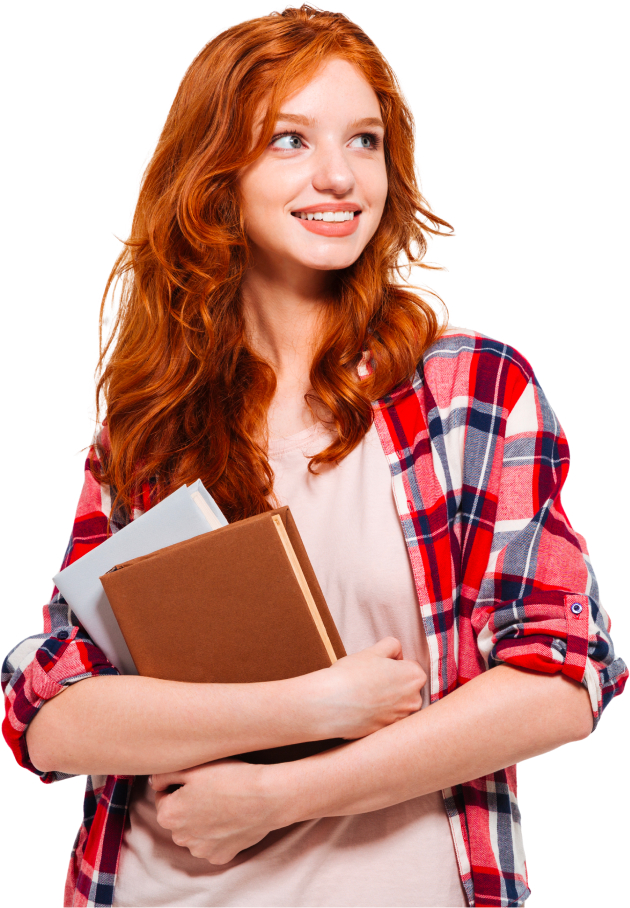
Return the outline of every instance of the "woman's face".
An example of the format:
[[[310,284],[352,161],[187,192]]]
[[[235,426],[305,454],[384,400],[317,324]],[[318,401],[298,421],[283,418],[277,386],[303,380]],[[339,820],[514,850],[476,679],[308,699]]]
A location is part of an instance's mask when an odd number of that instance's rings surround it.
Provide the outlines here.
[[[255,264],[267,270],[285,272],[290,271],[343,269],[355,262],[378,227],[386,200],[388,186],[383,143],[384,129],[377,95],[357,69],[343,59],[333,58],[324,64],[309,83],[282,103],[272,141],[260,157],[242,172],[239,179],[246,230],[253,247]]]

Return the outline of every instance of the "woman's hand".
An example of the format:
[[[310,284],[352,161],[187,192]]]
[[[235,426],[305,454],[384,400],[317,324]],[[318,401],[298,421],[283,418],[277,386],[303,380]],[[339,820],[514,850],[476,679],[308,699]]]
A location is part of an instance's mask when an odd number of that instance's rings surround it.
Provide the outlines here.
[[[403,659],[402,646],[395,637],[386,637],[373,646],[362,651],[342,658],[328,668],[312,674],[318,686],[318,692],[327,711],[329,736],[354,739],[366,736],[419,710],[422,702],[421,691],[428,678],[418,662]]]
[[[267,766],[249,764],[237,759],[223,759],[181,771],[153,775],[149,782],[156,793],[157,820],[161,826],[171,831],[174,844],[188,848],[192,855],[216,864],[227,864],[241,851],[257,843],[271,831],[284,825],[280,813],[280,800],[272,787],[263,785]],[[170,794],[165,790],[172,785],[182,786]]]
[[[156,792],[157,821],[160,825],[171,831],[174,843],[188,848],[193,856],[203,858],[214,864],[227,864],[241,851],[258,843],[271,831],[293,822],[288,818],[286,791],[272,781],[281,777],[271,767],[250,764],[234,759],[221,759],[185,770],[152,775],[151,784]],[[421,708],[421,691],[427,677],[417,662],[403,659],[401,643],[391,636],[369,648],[341,659],[332,666],[311,675],[330,737],[361,738],[416,712]],[[170,794],[166,790],[173,785],[182,786]]]

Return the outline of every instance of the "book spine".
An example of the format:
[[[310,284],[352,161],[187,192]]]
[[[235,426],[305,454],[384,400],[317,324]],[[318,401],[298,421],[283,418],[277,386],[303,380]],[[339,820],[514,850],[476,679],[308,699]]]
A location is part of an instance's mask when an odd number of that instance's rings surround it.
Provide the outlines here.
[[[285,528],[282,520],[276,513],[272,519],[305,599],[310,612],[332,664],[338,660],[324,624],[301,567]]]

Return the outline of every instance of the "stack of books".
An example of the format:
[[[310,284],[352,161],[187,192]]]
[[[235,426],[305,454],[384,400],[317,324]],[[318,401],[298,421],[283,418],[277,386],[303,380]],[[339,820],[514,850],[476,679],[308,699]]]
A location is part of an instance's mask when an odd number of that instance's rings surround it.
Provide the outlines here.
[[[190,486],[184,486],[60,573],[53,580],[88,634],[120,672],[187,682],[239,683],[286,679],[328,667],[346,653],[289,508],[283,507],[229,525],[200,480]],[[343,743],[340,738],[309,742],[238,755],[249,762],[272,763],[298,759]]]

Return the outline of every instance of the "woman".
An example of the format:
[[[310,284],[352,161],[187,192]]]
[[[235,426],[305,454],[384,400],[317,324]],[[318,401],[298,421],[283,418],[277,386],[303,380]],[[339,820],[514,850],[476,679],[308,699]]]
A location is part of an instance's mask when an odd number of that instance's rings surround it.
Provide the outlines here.
[[[585,736],[628,674],[615,658],[581,538],[571,530],[559,500],[568,461],[565,439],[525,359],[507,346],[455,328],[441,333],[430,307],[393,280],[398,257],[422,258],[426,234],[447,225],[428,210],[414,183],[411,120],[385,61],[361,31],[342,17],[302,8],[230,28],[200,53],[183,82],[144,181],[130,242],[112,274],[126,280],[113,351],[100,382],[107,406],[107,426],[90,456],[67,564],[182,482],[201,477],[231,521],[259,512],[275,501],[290,503],[348,651],[354,654],[327,671],[272,685],[180,685],[119,676],[78,626],[59,595],[50,603],[46,636],[23,642],[9,657],[7,735],[20,761],[49,781],[68,773],[90,773],[85,814],[68,879],[67,904],[520,905],[528,895],[515,792],[515,762]],[[294,763],[260,768],[227,759],[233,753],[335,735],[355,740],[333,751]]]

